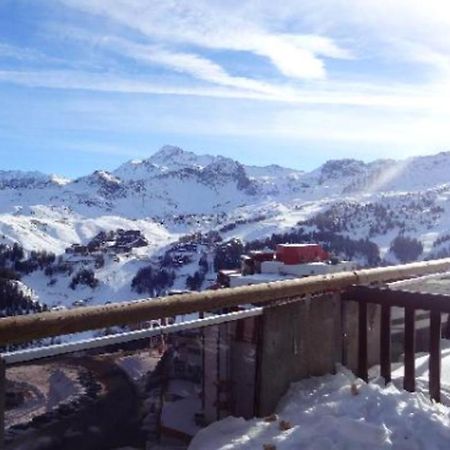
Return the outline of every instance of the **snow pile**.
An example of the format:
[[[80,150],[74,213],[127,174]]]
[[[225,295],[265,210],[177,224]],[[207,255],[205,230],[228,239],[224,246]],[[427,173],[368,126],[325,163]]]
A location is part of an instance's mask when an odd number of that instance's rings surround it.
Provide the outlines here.
[[[312,378],[293,384],[278,406],[277,414],[272,417],[247,421],[241,418],[229,417],[213,424],[198,433],[190,445],[189,450],[223,450],[266,449],[277,450],[306,449],[310,450],[347,449],[383,449],[394,448],[398,450],[432,449],[448,449],[450,440],[450,409],[444,405],[431,402],[425,393],[411,393],[398,389],[394,383],[385,387],[380,378],[369,384],[354,377],[352,373],[343,368],[335,375]]]

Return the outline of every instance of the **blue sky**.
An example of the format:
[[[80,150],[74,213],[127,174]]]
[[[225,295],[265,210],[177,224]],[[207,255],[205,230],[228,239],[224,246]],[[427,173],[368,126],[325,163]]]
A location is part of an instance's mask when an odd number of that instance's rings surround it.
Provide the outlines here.
[[[243,1],[61,0],[1,0],[0,9],[0,169],[38,170],[70,176],[83,175],[97,168],[112,169],[128,159],[145,158],[167,143],[199,153],[223,154],[246,163],[261,164],[275,163],[310,170],[330,158],[353,157],[365,160],[433,153],[450,149],[450,39],[450,7],[442,0],[327,0]]]

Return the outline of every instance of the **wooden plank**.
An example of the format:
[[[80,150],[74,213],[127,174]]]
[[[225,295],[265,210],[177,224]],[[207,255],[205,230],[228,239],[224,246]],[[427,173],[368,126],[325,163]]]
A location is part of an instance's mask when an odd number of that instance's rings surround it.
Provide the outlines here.
[[[441,339],[441,313],[432,311],[430,315],[430,340],[429,344],[430,346],[429,353],[430,351],[429,364],[429,390],[431,399],[440,402],[440,383],[441,361],[440,343]]]
[[[358,371],[357,375],[362,379],[367,382],[368,380],[368,365],[367,342],[367,304],[361,301],[358,305]]]
[[[391,306],[382,304],[381,309],[381,315],[380,348],[380,374],[384,379],[386,384],[391,381]]]
[[[407,307],[405,310],[405,317],[404,348],[405,352],[404,361],[404,389],[410,392],[415,392],[415,309],[411,307]]]
[[[422,310],[431,311],[437,311],[450,313],[450,295],[437,294],[392,290],[388,288],[378,288],[366,286],[351,286],[342,296],[343,300],[351,301],[356,298],[360,301],[368,303],[373,303],[405,308],[409,307]]]
[[[0,319],[0,345],[30,341],[36,339],[135,323],[179,315],[212,310],[236,306],[246,303],[261,304],[309,294],[317,294],[329,291],[338,291],[356,284],[366,284],[398,280],[408,277],[430,274],[450,269],[450,258],[445,259],[349,272],[345,272],[321,276],[314,276],[257,285],[176,295],[165,298],[154,298],[131,302],[116,303],[107,305],[86,307],[63,311],[58,311],[22,316],[11,317]],[[443,310],[450,313],[450,304],[447,310]]]
[[[4,360],[0,356],[0,449],[4,449],[5,427],[5,419],[6,397],[6,364]]]

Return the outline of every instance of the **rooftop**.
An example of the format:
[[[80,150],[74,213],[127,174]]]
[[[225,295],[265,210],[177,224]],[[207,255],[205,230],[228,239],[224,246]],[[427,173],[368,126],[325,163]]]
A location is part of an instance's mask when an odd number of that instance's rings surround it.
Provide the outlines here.
[[[286,244],[277,244],[280,246],[289,248],[308,247],[317,247],[320,245],[315,243],[314,244],[308,243],[296,243],[294,244],[288,243]]]

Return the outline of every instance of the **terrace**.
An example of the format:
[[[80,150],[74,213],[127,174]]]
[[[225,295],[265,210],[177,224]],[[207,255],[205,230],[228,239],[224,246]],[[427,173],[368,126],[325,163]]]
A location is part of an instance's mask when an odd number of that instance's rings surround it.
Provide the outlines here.
[[[102,389],[124,396],[123,367],[128,374],[137,360],[131,353],[140,352],[139,364],[146,364],[144,372],[156,375],[146,379],[145,394],[154,399],[154,416],[147,415],[146,427],[157,431],[154,442],[168,440],[187,443],[195,431],[215,420],[231,415],[247,417],[271,415],[291,383],[311,377],[335,373],[337,363],[343,364],[365,381],[369,378],[368,368],[379,363],[386,383],[391,379],[391,364],[401,353],[405,354],[404,388],[414,392],[416,339],[419,329],[416,310],[429,312],[431,318],[425,317],[426,336],[419,343],[430,355],[429,394],[435,400],[440,400],[440,341],[443,329],[441,315],[450,312],[450,296],[435,275],[450,270],[450,258],[434,261],[340,273],[213,291],[174,295],[170,297],[5,318],[0,320],[0,345],[5,349],[0,358],[0,423],[2,448],[19,448],[33,438],[37,448],[52,448],[48,441],[35,438],[58,436],[60,448],[74,448],[82,442],[83,448],[111,448],[99,446],[93,437],[88,447],[80,431],[67,433],[76,411],[66,409],[61,427],[57,425],[60,416],[44,421],[34,414],[35,428],[22,430],[11,422],[11,408],[6,411],[7,380],[17,367],[35,367],[64,360],[64,367],[83,367],[101,381],[88,385],[93,399],[87,406],[99,419],[103,406]],[[71,338],[61,344],[15,349],[11,346],[38,340],[122,326],[129,326],[125,331],[83,339]],[[108,406],[109,419],[120,415],[120,408],[110,394]],[[403,333],[392,333],[393,322],[405,329]],[[163,320],[158,328],[146,326],[156,320]],[[124,428],[123,436],[135,436]],[[166,318],[178,318],[169,325]],[[395,312],[404,310],[404,319]],[[125,439],[120,445],[133,444]],[[98,429],[108,428],[99,422]],[[189,320],[180,320],[188,314]]]

